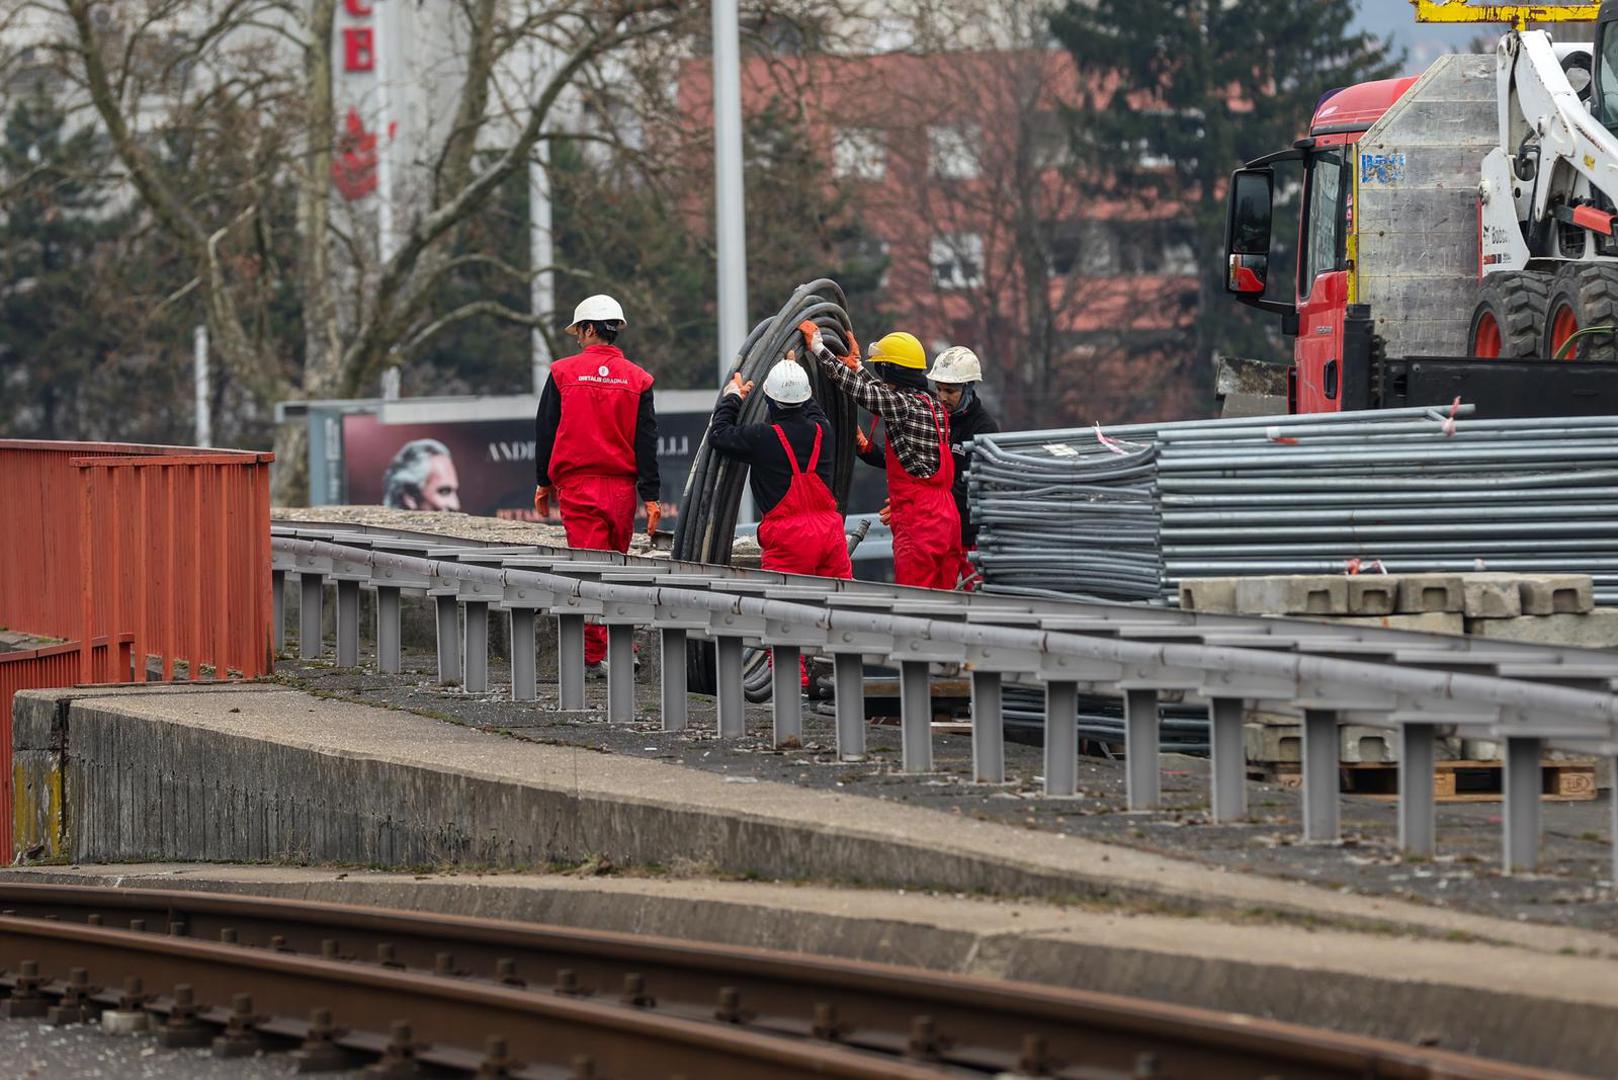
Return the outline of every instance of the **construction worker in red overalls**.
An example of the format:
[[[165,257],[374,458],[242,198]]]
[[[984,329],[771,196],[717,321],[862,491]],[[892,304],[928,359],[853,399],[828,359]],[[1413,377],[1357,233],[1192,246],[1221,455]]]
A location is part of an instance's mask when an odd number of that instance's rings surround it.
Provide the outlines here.
[[[550,495],[556,495],[569,547],[627,552],[638,508],[645,508],[648,536],[656,531],[661,518],[657,456],[657,427],[651,375],[627,359],[614,342],[626,323],[620,304],[608,295],[586,297],[576,308],[567,332],[583,347],[579,354],[554,362],[536,416],[536,486],[533,509],[541,518],[548,516]],[[605,627],[594,622],[585,627],[586,676],[604,678],[608,635]]]
[[[886,432],[885,463],[889,488],[889,524],[893,534],[894,575],[897,584],[946,589],[955,589],[962,562],[960,519],[953,493],[954,463],[950,448],[948,411],[932,396],[926,377],[926,355],[918,339],[905,332],[890,333],[871,346],[870,360],[880,379],[860,365],[857,344],[852,342],[846,356],[838,357],[826,348],[817,325],[807,321],[799,326],[824,375],[856,403],[881,418]]]
[[[833,472],[833,451],[825,444],[831,421],[812,397],[807,374],[795,359],[783,359],[773,367],[763,383],[770,424],[738,425],[741,405],[753,387],[734,374],[723,394],[709,429],[708,441],[718,452],[749,465],[749,485],[762,518],[758,531],[763,570],[849,579],[853,576],[843,518],[829,487]]]

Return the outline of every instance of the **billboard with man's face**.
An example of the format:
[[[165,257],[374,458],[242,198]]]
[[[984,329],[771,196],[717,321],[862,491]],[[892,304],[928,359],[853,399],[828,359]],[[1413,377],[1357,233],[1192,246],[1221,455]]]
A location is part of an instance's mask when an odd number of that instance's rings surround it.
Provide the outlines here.
[[[353,414],[343,417],[343,452],[346,502],[356,505],[384,505],[403,509],[450,510],[517,520],[533,520],[534,460],[535,429],[533,419],[462,420],[385,425],[375,414]],[[708,422],[709,412],[659,412],[658,460],[665,529],[672,528],[693,456]]]

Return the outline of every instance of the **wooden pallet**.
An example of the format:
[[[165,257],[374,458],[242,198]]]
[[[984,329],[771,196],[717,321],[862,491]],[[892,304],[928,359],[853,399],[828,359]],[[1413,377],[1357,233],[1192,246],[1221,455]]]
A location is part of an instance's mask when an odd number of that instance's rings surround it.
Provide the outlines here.
[[[1435,801],[1444,803],[1493,802],[1502,800],[1503,762],[1456,760],[1435,763],[1434,772]],[[1597,798],[1594,764],[1548,761],[1541,764],[1542,801],[1588,801]],[[1340,792],[1392,800],[1398,796],[1398,767],[1396,763],[1344,763],[1339,766]],[[1272,765],[1264,779],[1289,787],[1301,785],[1299,765],[1292,763]]]

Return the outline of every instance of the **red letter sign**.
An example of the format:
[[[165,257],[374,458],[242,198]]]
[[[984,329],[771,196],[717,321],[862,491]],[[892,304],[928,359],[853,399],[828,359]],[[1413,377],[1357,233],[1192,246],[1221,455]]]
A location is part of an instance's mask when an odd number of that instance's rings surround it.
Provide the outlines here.
[[[359,18],[369,17],[372,13],[373,9],[370,5],[362,2],[362,0],[344,0],[344,8],[347,14]]]
[[[370,27],[351,27],[343,29],[345,61],[345,72],[367,72],[372,70],[374,65],[374,47],[373,32]]]

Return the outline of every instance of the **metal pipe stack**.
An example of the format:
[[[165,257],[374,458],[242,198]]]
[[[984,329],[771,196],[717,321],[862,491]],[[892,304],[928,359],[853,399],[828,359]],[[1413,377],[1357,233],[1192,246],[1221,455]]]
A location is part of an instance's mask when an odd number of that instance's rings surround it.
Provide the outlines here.
[[[1022,592],[1040,578],[1051,591],[1126,599],[1109,575],[1072,571],[1086,556],[1071,549],[1097,544],[1109,559],[1119,543],[1145,566],[1138,538],[1155,534],[1162,570],[1157,596],[1172,598],[1182,578],[1342,572],[1351,560],[1378,560],[1387,572],[1461,572],[1473,570],[1590,573],[1597,603],[1618,605],[1618,417],[1473,420],[1465,406],[1454,413],[1421,409],[1102,428],[1107,437],[1155,447],[1148,474],[1133,476],[1132,486],[1153,492],[1152,513],[1143,519],[1136,504],[1127,528],[1108,537],[1111,507],[1086,505],[1082,482],[1054,491],[1045,477],[1004,467],[1071,453],[1090,461],[1103,452],[1094,429],[987,436],[976,443],[970,480],[986,583],[994,591]],[[1063,554],[1042,567],[1040,558],[1053,549]],[[1038,518],[1038,542],[1031,541],[1030,518]],[[991,463],[980,478],[978,461]]]

